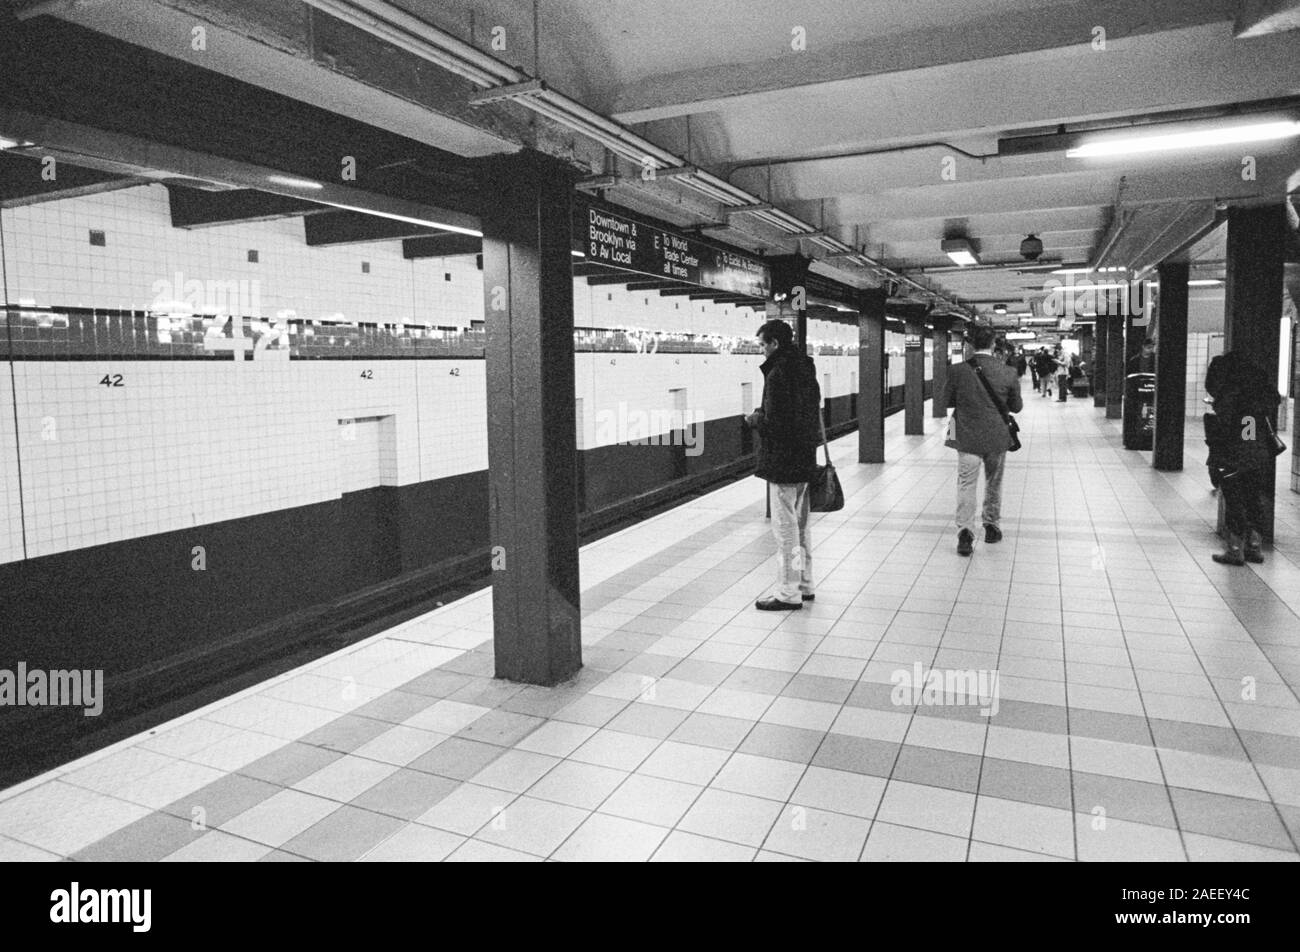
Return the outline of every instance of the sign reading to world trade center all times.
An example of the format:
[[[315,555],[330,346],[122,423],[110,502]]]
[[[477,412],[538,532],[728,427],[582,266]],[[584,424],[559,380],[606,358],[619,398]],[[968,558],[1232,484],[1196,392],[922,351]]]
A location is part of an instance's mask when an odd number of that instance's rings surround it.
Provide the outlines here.
[[[766,298],[770,290],[770,272],[759,259],[704,243],[595,206],[577,205],[575,209],[575,236],[579,238],[587,262],[636,272],[655,277],[743,295]]]

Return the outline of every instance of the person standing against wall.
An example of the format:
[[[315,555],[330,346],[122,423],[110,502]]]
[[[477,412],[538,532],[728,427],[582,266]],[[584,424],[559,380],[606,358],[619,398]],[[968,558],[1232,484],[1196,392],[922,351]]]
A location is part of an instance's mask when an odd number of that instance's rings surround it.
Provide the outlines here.
[[[745,419],[761,435],[756,475],[772,484],[772,527],[777,546],[777,592],[756,602],[755,608],[765,611],[801,610],[803,602],[815,599],[811,562],[811,540],[808,529],[809,510],[809,483],[816,468],[816,453],[821,433],[821,396],[814,361],[794,346],[792,328],[782,320],[771,320],[760,326],[757,335],[767,358],[760,368],[765,378],[762,405]]]
[[[1023,410],[1018,375],[991,354],[995,331],[985,325],[973,329],[972,340],[975,352],[970,360],[950,367],[944,398],[946,407],[953,408],[953,432],[946,444],[958,450],[957,497],[958,555],[969,556],[973,551],[977,488],[980,470],[984,470],[986,482],[982,517],[986,544],[1001,542],[1003,536],[1000,526],[1000,495],[1006,455],[1012,444],[1012,437],[1003,414],[989,388],[1011,414]]]

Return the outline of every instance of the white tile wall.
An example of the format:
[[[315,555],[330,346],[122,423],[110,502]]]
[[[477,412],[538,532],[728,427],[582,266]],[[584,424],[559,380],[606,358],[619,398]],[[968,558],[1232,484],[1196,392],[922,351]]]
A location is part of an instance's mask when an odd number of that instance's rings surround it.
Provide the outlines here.
[[[484,469],[487,465],[485,364],[482,360],[221,361],[19,361],[0,367],[0,563],[23,558],[23,515],[29,557],[321,502],[368,485],[405,485]],[[342,313],[345,319],[465,327],[482,317],[482,279],[472,256],[407,261],[398,242],[308,249],[298,218],[185,231],[171,228],[166,193],[160,185],[143,187],[3,211],[6,300],[27,305],[146,309],[163,297],[185,297],[185,281],[250,282],[261,315],[290,310],[309,320]],[[691,418],[702,421],[744,413],[741,383],[752,383],[755,403],[762,391],[761,355],[576,354],[577,394],[584,408],[580,447],[597,446],[599,414],[628,409],[672,411],[670,390],[683,389]],[[765,316],[757,311],[599,286],[575,279],[575,325],[637,328],[750,338]],[[858,358],[817,355],[818,373],[830,378],[827,397],[851,393]],[[813,346],[856,344],[857,327],[811,320],[808,333]],[[21,440],[24,480],[19,508],[16,437]],[[90,229],[106,231],[106,247],[89,245]],[[122,387],[103,386],[101,379],[121,374]],[[259,263],[247,262],[248,249],[258,250]]]

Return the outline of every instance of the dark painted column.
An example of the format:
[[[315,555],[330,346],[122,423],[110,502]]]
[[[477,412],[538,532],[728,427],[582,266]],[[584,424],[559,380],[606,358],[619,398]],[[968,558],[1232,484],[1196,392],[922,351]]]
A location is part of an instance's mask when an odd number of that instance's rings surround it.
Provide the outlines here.
[[[487,334],[486,360],[491,539],[492,543],[495,676],[540,685],[553,685],[572,677],[581,666],[580,609],[576,487],[576,443],[571,236],[574,174],[569,165],[530,150],[514,155],[489,158],[481,163],[484,296]]]
[[[1121,303],[1121,318],[1124,328],[1124,366],[1122,418],[1124,422],[1124,440],[1126,448],[1145,448],[1144,441],[1139,440],[1138,435],[1141,429],[1142,406],[1139,398],[1130,399],[1130,376],[1143,371],[1148,372],[1153,368],[1153,362],[1139,359],[1149,324],[1140,315],[1129,312],[1127,303]]]
[[[1099,408],[1106,408],[1108,346],[1107,319],[1098,314],[1093,330],[1093,359],[1091,367],[1094,407]]]
[[[932,418],[947,417],[947,408],[943,406],[943,396],[946,384],[950,350],[950,337],[951,319],[935,318],[931,336],[933,357]]]
[[[1107,339],[1106,376],[1106,419],[1122,419],[1123,398],[1125,379],[1125,327],[1126,321],[1116,298],[1108,292],[1104,292],[1108,295],[1106,302],[1107,311],[1106,326]]]
[[[807,353],[807,301],[806,280],[811,259],[796,254],[777,256],[766,258],[771,271],[773,296],[786,295],[786,300],[780,303],[780,313],[794,318],[795,342],[801,352]]]
[[[925,431],[924,420],[924,312],[909,310],[905,316],[905,349],[904,426],[905,435],[923,435]]]
[[[1254,207],[1232,207],[1228,210],[1225,295],[1225,351],[1234,350],[1245,354],[1273,377],[1279,365],[1284,263],[1288,224],[1284,204]],[[1275,467],[1267,467],[1262,480],[1266,523],[1264,534],[1266,541],[1272,541],[1275,482]]]
[[[1183,469],[1186,403],[1188,309],[1188,287],[1189,265],[1185,262],[1166,262],[1159,265],[1158,338],[1156,361],[1156,377],[1153,468],[1164,471],[1179,471]]]
[[[859,463],[881,463],[885,462],[884,441],[884,428],[885,308],[888,290],[882,288],[859,291],[858,419]]]

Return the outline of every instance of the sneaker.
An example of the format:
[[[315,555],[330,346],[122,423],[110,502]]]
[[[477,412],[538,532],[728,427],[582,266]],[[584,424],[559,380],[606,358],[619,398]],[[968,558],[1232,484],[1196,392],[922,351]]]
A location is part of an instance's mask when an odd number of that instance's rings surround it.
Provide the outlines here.
[[[960,556],[970,556],[973,552],[974,535],[969,529],[963,529],[959,532],[957,552]]]
[[[791,603],[782,601],[774,597],[770,597],[756,601],[755,606],[758,610],[767,611],[793,611],[802,609],[802,602]]]
[[[999,543],[1003,537],[1001,530],[996,525],[984,524],[985,534],[985,542],[989,544]]]
[[[1251,531],[1244,541],[1243,555],[1246,562],[1257,564],[1263,564],[1265,561],[1262,548],[1262,538],[1259,532]]]

